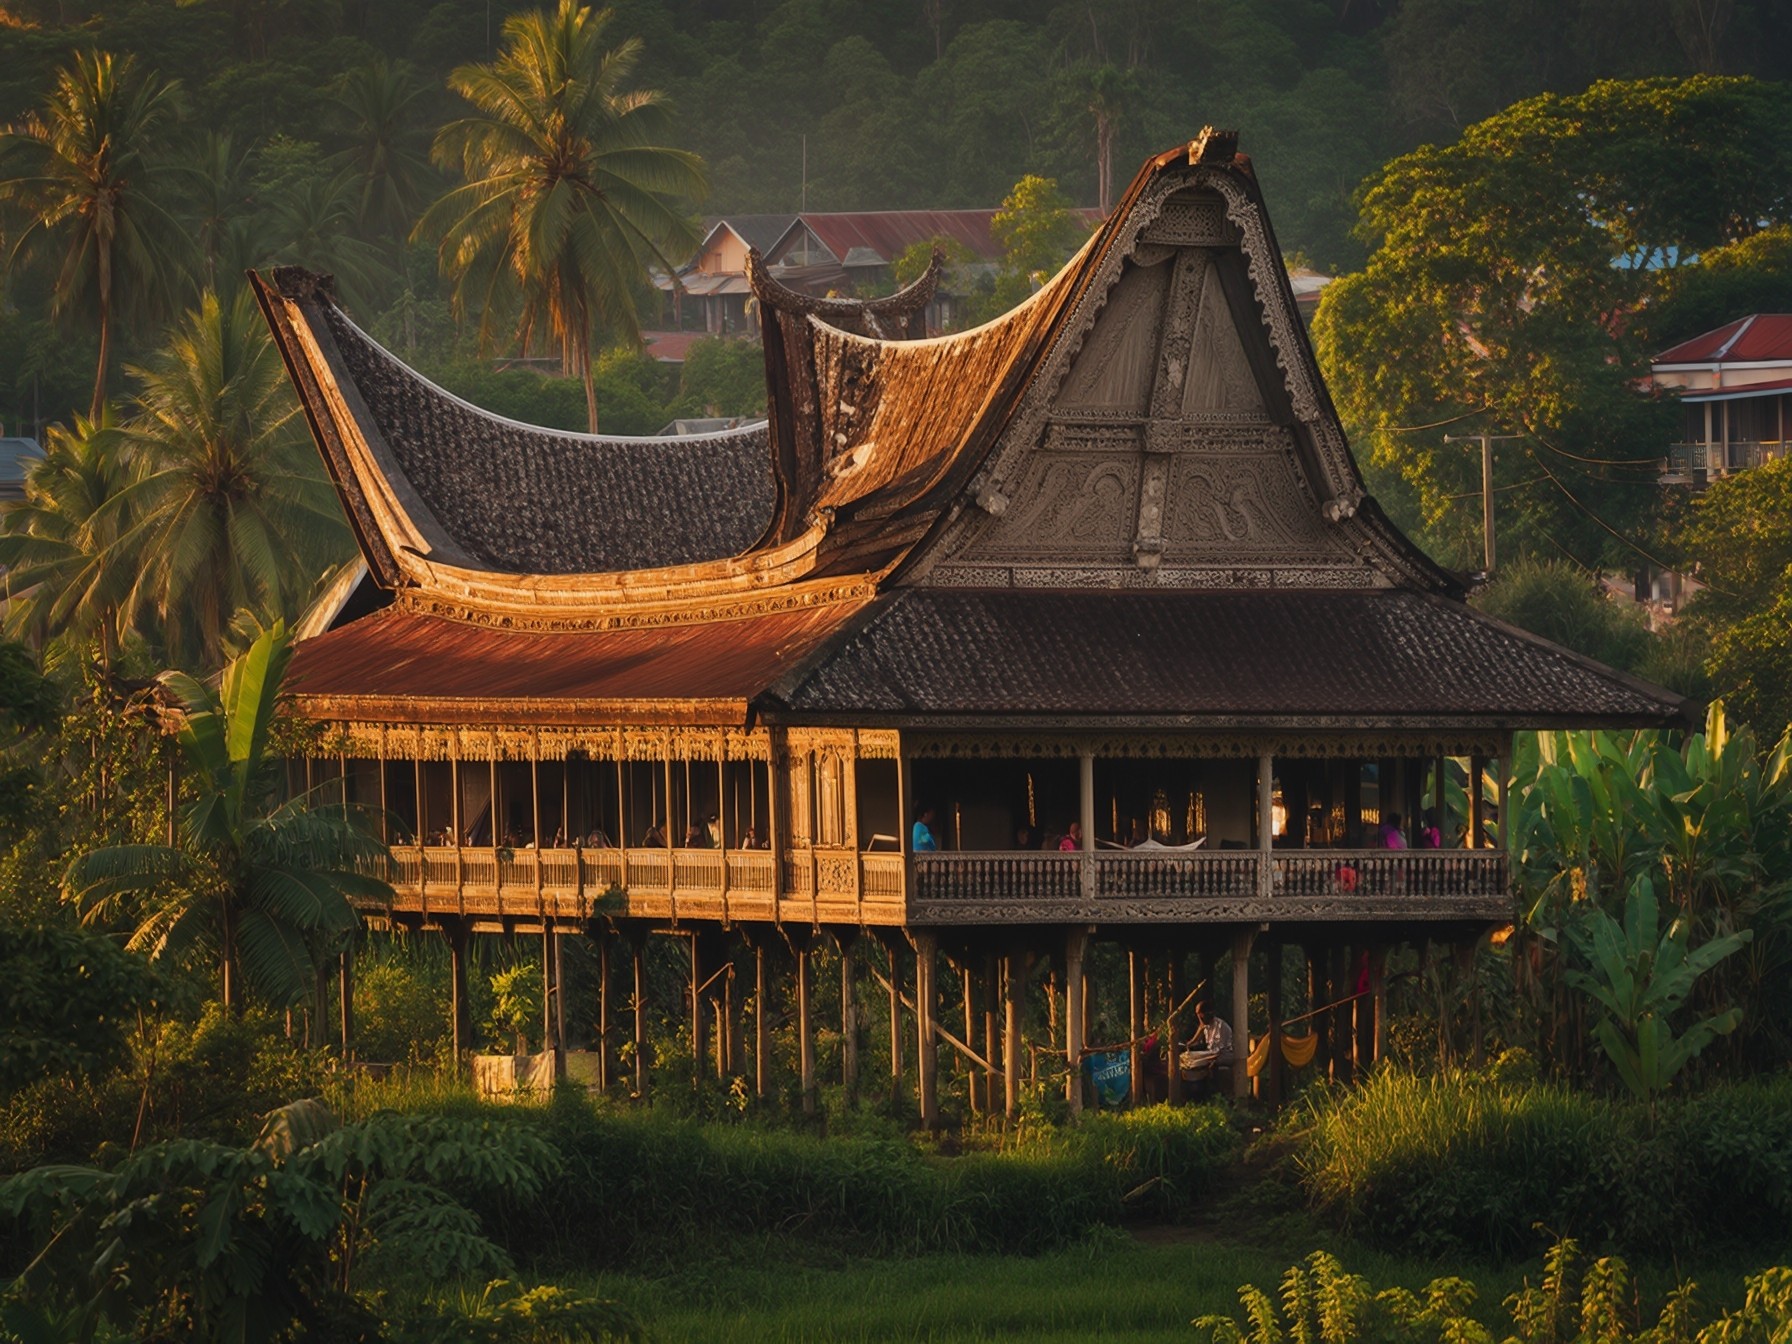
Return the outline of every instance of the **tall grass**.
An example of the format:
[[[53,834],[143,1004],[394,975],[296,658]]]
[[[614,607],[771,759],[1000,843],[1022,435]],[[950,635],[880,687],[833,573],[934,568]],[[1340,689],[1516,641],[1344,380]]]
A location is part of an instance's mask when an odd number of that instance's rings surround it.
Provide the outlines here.
[[[682,1119],[658,1110],[618,1109],[562,1089],[549,1104],[492,1106],[510,1122],[538,1129],[561,1154],[562,1172],[538,1197],[523,1203],[492,1203],[478,1209],[490,1231],[514,1253],[539,1263],[586,1270],[659,1264],[723,1240],[792,1239],[862,1254],[1035,1253],[1076,1242],[1095,1226],[1117,1224],[1139,1213],[1173,1217],[1192,1208],[1236,1159],[1240,1142],[1220,1107],[1151,1108],[1119,1116],[1102,1116],[1010,1150],[944,1157],[922,1151],[901,1136],[819,1137],[789,1131]],[[358,1088],[351,1106],[456,1111],[485,1104],[416,1077]]]
[[[1534,1251],[1550,1235],[1578,1237],[1590,1245],[1652,1255],[1726,1246],[1783,1246],[1792,1235],[1792,1078],[1736,1084],[1664,1103],[1653,1121],[1643,1107],[1541,1082],[1508,1082],[1482,1074],[1455,1073],[1425,1078],[1387,1071],[1354,1090],[1323,1092],[1285,1122],[1300,1179],[1313,1205],[1347,1232],[1378,1245],[1424,1254],[1468,1252],[1506,1256]]]

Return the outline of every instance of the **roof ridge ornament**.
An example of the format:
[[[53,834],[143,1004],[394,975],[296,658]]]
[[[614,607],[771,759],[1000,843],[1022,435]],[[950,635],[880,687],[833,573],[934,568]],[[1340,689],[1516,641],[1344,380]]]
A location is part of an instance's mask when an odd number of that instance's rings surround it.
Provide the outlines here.
[[[276,266],[271,269],[273,288],[283,298],[294,301],[319,300],[333,305],[337,304],[334,275],[326,273],[314,272],[302,266]]]
[[[782,312],[814,317],[827,324],[855,335],[882,340],[911,339],[926,335],[920,317],[935,295],[946,259],[943,249],[934,246],[927,269],[914,281],[889,295],[867,299],[815,296],[787,287],[773,275],[757,248],[748,248],[746,271],[755,296],[762,302]]]
[[[1237,156],[1238,132],[1234,130],[1219,130],[1210,125],[1204,127],[1189,144],[1188,163],[1215,166],[1224,166],[1231,163]]]

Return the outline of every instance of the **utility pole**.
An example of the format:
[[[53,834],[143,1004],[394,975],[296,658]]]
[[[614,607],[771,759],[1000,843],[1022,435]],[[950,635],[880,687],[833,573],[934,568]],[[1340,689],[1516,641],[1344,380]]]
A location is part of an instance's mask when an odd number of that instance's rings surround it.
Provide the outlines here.
[[[1493,458],[1491,445],[1495,442],[1525,438],[1525,435],[1493,435],[1484,433],[1468,435],[1444,435],[1444,443],[1479,442],[1482,455],[1482,483],[1481,488],[1483,508],[1484,550],[1484,573],[1490,577],[1495,569],[1495,542],[1492,473]]]

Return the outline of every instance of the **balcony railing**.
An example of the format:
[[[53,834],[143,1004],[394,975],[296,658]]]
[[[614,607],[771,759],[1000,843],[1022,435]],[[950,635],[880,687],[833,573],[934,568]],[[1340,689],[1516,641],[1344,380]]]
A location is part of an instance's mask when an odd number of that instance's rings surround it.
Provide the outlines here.
[[[1316,898],[1409,898],[1413,900],[1504,899],[1509,885],[1506,853],[1498,850],[1330,850],[1278,851],[1266,856],[1256,851],[1125,851],[1057,854],[946,852],[914,855],[916,901],[921,903],[994,902],[1086,904],[1083,882],[1085,860],[1093,864],[1093,909],[1097,914],[1103,902],[1148,900],[1190,901],[1261,897],[1294,902]]]
[[[1786,446],[1778,441],[1732,441],[1727,444],[1720,441],[1683,442],[1670,445],[1663,474],[1670,483],[1690,480],[1696,471],[1716,475],[1758,467],[1776,458]]]
[[[858,900],[861,919],[871,910],[873,922],[951,918],[951,906],[977,907],[976,918],[1002,919],[1001,906],[1013,904],[1016,916],[1058,909],[1073,917],[1100,917],[1102,906],[1126,903],[1136,919],[1139,902],[1183,904],[1197,918],[1203,901],[1234,910],[1239,899],[1278,902],[1330,915],[1358,900],[1367,910],[1423,903],[1474,904],[1478,912],[1502,901],[1508,892],[1507,856],[1500,850],[1278,850],[1267,856],[1257,851],[938,852],[907,857],[894,852],[798,851],[783,855],[781,884],[772,852],[650,848],[518,851],[430,846],[393,848],[391,878],[399,892],[399,908],[522,916],[543,909],[559,918],[586,917],[613,887],[625,890],[634,914],[761,919],[774,917],[776,901],[814,904],[826,918],[852,918],[840,905]]]

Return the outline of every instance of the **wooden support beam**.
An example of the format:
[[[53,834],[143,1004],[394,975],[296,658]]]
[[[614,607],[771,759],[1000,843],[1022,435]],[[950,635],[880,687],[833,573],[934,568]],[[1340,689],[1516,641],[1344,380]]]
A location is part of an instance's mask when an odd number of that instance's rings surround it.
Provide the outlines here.
[[[974,977],[968,959],[960,966],[960,982],[964,1036],[966,1042],[974,1042],[976,1038],[976,1026]],[[972,1114],[978,1114],[984,1110],[986,1100],[979,1075],[973,1070],[966,1073],[967,1101]]]
[[[841,935],[838,939],[840,955],[842,1042],[842,1082],[849,1098],[856,1098],[859,1085],[860,1059],[860,1028],[857,995],[857,953],[854,939],[849,935]]]
[[[754,1008],[755,1030],[755,1086],[757,1098],[763,1102],[770,1097],[771,1048],[769,982],[766,946],[763,937],[755,940],[753,948],[755,960],[755,991]]]
[[[982,1076],[986,1110],[994,1112],[1003,1089],[1003,1070],[996,1065],[1003,1055],[999,1025],[1000,961],[992,954],[986,954],[984,960],[981,997],[983,1016],[982,1045],[985,1058],[991,1063]]]
[[[706,1045],[703,994],[705,979],[703,972],[702,943],[701,936],[694,931],[689,936],[689,988],[688,1003],[689,1023],[693,1061],[693,1087],[700,1086],[705,1066]]]
[[[811,955],[809,947],[804,946],[795,950],[796,988],[799,1046],[801,1102],[803,1113],[813,1115],[816,1109],[816,1086],[814,1036],[811,1009]]]
[[[937,1048],[935,1043],[937,996],[936,980],[938,935],[929,930],[916,930],[910,934],[916,951],[917,1071],[918,1099],[922,1126],[935,1131],[939,1126],[937,1079]]]
[[[1370,952],[1369,965],[1372,1012],[1371,1045],[1371,1063],[1378,1063],[1386,1057],[1388,1038],[1388,1010],[1386,968],[1387,945],[1379,942]]]
[[[1129,949],[1127,954],[1128,980],[1129,1099],[1132,1106],[1136,1107],[1142,1104],[1145,1085],[1141,1039],[1144,1033],[1145,1008],[1144,1003],[1144,958],[1137,950]]]
[[[612,953],[614,945],[614,936],[608,928],[602,928],[597,935],[599,965],[598,974],[598,1052],[597,1065],[599,1090],[607,1091],[616,1077],[612,1011]]]
[[[1083,1109],[1083,1087],[1084,1001],[1085,997],[1084,960],[1089,940],[1087,928],[1073,928],[1066,934],[1065,967],[1065,1052],[1069,1070],[1066,1083],[1066,1097],[1072,1117],[1080,1115]]]
[[[457,1067],[472,1048],[472,1031],[467,969],[470,935],[465,919],[450,918],[443,921],[442,929],[450,951],[451,995],[451,1030]]]
[[[636,938],[631,944],[633,979],[634,1088],[636,1096],[644,1098],[648,1095],[648,1045],[646,1015],[647,983],[644,942]]]
[[[1284,972],[1285,946],[1279,938],[1270,940],[1267,950],[1268,956],[1267,988],[1269,1017],[1267,1029],[1270,1039],[1269,1054],[1266,1062],[1264,1098],[1270,1105],[1280,1107],[1285,1097],[1285,1062],[1282,1056],[1282,1019],[1285,1012],[1284,995]]]
[[[1018,1118],[1022,1041],[1022,1013],[1026,976],[1025,962],[1022,954],[1010,949],[1004,956],[1004,995],[1003,1058],[1004,1095],[1006,1113],[1010,1119]]]
[[[1183,1086],[1179,1064],[1181,1041],[1178,1008],[1181,1002],[1179,991],[1179,972],[1182,956],[1173,949],[1168,956],[1165,977],[1167,998],[1169,1007],[1161,1053],[1166,1062],[1166,1098],[1170,1104],[1180,1103],[1183,1097]]]
[[[893,940],[885,944],[888,960],[889,977],[884,981],[887,992],[891,1099],[893,1104],[899,1101],[903,1090],[903,1035],[897,949]]]
[[[339,954],[339,1002],[342,1056],[345,1060],[353,1058],[355,1032],[353,998],[354,971],[353,966],[354,957],[352,944]]]
[[[1249,1011],[1249,966],[1255,930],[1249,926],[1235,930],[1232,941],[1232,1023],[1234,1038],[1233,1094],[1236,1099],[1245,1099],[1250,1093],[1248,1062],[1251,1046]]]

